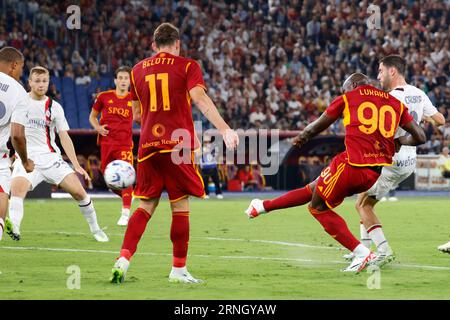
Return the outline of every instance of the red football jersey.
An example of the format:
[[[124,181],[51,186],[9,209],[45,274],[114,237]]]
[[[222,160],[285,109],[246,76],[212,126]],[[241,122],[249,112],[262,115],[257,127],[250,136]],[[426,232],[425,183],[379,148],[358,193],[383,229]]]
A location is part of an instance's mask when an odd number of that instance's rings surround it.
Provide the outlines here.
[[[200,66],[195,60],[162,52],[145,59],[134,66],[131,75],[131,92],[133,100],[139,100],[141,105],[141,131],[138,155],[138,161],[143,161],[157,152],[170,152],[177,145],[192,150],[199,147],[195,136],[189,91],[196,86],[200,86],[206,89]],[[185,133],[180,133],[181,129]]]
[[[100,113],[101,116],[99,121],[100,125],[106,124],[109,131],[108,135],[104,137],[105,136],[98,135],[97,142],[99,146],[101,144],[133,146],[132,133],[132,97],[130,93],[128,93],[124,96],[117,96],[115,90],[111,90],[99,93],[92,108]]]
[[[359,87],[336,98],[325,111],[328,116],[336,119],[343,114],[343,123],[345,127],[345,143],[348,156],[348,164],[356,166],[381,166],[392,165],[392,158],[395,153],[394,135],[397,130],[398,126],[403,126],[414,118],[408,113],[408,109],[398,100],[389,94],[370,85],[359,86]]]

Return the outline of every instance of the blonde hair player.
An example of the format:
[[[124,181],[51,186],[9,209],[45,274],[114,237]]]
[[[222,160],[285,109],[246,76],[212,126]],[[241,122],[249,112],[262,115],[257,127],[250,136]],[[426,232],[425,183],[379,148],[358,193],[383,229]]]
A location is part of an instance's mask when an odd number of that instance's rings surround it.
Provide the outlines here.
[[[11,197],[9,205],[9,218],[6,224],[6,232],[13,240],[20,241],[20,227],[24,213],[23,203],[28,191],[32,190],[43,181],[57,185],[72,196],[77,202],[80,210],[88,223],[92,234],[97,241],[106,243],[109,239],[106,234],[99,227],[95,210],[89,195],[85,191],[73,169],[62,159],[60,151],[55,142],[55,130],[57,131],[63,148],[73,165],[76,172],[83,175],[86,179],[90,179],[85,170],[79,165],[71,138],[68,133],[69,127],[65,118],[62,106],[57,102],[46,96],[49,85],[49,71],[42,67],[35,67],[30,70],[29,82],[30,88],[25,127],[25,135],[27,139],[27,152],[35,164],[35,170],[28,174],[20,162],[15,161],[12,177],[11,188]]]

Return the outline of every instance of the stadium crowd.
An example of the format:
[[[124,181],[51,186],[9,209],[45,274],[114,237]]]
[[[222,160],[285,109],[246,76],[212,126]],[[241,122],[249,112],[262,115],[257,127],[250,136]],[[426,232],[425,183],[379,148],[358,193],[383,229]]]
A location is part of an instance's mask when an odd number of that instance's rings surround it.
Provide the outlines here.
[[[335,96],[340,94],[340,87],[345,77],[353,72],[360,71],[376,79],[379,59],[387,54],[398,53],[408,61],[407,80],[425,91],[449,122],[450,80],[448,76],[450,56],[449,39],[449,1],[416,1],[406,0],[372,1],[380,6],[381,22],[379,30],[368,28],[367,21],[371,13],[366,12],[370,1],[259,0],[218,2],[209,0],[178,1],[112,0],[81,0],[81,30],[70,30],[66,28],[67,8],[72,1],[0,0],[0,46],[11,45],[23,51],[26,58],[26,71],[38,64],[51,70],[52,76],[72,78],[76,84],[89,84],[93,78],[112,75],[113,70],[122,65],[134,65],[138,60],[151,55],[151,35],[156,25],[163,21],[169,21],[179,27],[182,34],[182,54],[198,60],[203,69],[209,93],[230,125],[236,128],[276,128],[284,130],[300,130],[320,115]],[[424,124],[430,142],[419,149],[420,153],[439,152],[441,147],[450,144],[450,126],[439,129],[430,124]],[[342,123],[336,123],[325,133],[334,134],[343,133]],[[60,92],[52,85],[52,93],[57,99]]]

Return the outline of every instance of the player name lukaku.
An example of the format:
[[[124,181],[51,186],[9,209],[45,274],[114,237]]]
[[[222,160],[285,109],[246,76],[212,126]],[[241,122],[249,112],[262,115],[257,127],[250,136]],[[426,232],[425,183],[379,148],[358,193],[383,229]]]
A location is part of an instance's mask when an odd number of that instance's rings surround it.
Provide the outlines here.
[[[174,314],[177,315],[198,315],[204,318],[209,312],[213,314],[222,315],[274,315],[276,311],[277,305],[250,305],[246,304],[242,305],[236,304],[228,304],[220,305],[216,308],[205,307],[195,306],[189,306],[182,304],[178,307],[175,307]]]

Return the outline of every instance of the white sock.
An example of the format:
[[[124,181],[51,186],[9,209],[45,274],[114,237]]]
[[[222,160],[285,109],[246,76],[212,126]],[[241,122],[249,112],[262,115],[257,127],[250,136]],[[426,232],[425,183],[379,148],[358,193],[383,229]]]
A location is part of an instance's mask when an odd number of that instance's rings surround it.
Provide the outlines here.
[[[0,218],[0,242],[2,239],[4,228],[4,222],[3,218]]]
[[[370,250],[365,246],[363,244],[359,244],[353,251],[353,254],[356,256],[360,257],[364,256],[364,257],[370,254]]]
[[[14,226],[18,229],[20,229],[21,223],[23,218],[24,212],[23,198],[12,196],[9,202],[9,217]]]
[[[91,200],[89,196],[88,195],[85,199],[78,202],[79,207],[81,212],[85,218],[89,225],[91,233],[92,232],[94,232],[100,229],[100,228],[97,222],[97,219],[95,210]]]
[[[172,265],[172,272],[177,274],[180,275],[186,274],[187,270],[186,266],[180,268],[178,267],[173,267]]]
[[[370,231],[368,232],[370,237],[376,246],[378,250],[384,251],[388,246],[389,246],[387,241],[382,230],[382,229],[381,225],[374,225],[367,229]]]
[[[130,213],[130,209],[128,208],[122,208],[122,216],[124,216],[129,217]]]
[[[361,243],[365,246],[370,249],[372,240],[371,239],[363,223],[360,223],[360,237]]]

